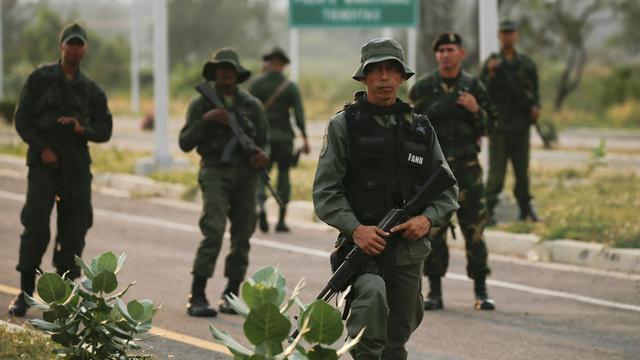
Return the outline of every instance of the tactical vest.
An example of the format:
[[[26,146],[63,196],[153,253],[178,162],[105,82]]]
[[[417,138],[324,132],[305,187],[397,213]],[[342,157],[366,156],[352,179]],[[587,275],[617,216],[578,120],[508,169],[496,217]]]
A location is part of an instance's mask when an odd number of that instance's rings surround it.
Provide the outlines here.
[[[468,111],[461,105],[457,104],[457,99],[461,91],[468,92],[477,97],[475,79],[462,71],[456,83],[454,93],[446,93],[441,84],[441,77],[434,75],[425,90],[427,93],[427,103],[424,112],[429,118],[436,132],[439,143],[446,157],[460,157],[474,155],[480,151],[477,140],[482,134],[482,129],[477,129],[474,125],[475,115]]]
[[[429,152],[432,141],[433,131],[426,117],[413,114],[413,125],[406,122],[401,112],[395,114],[398,125],[390,128],[382,127],[365,108],[356,103],[345,107],[350,150],[350,157],[345,184],[349,203],[359,221],[365,225],[376,225],[390,209],[402,206],[405,201],[411,198],[427,178],[432,156]]]
[[[204,141],[197,146],[197,152],[202,156],[202,164],[206,166],[215,166],[244,165],[249,163],[249,157],[238,143],[232,150],[230,161],[226,162],[222,161],[223,154],[230,141],[235,138],[229,126],[212,123],[207,128],[208,133],[205,141]],[[235,99],[236,103],[229,110],[235,112],[238,122],[249,137],[255,140],[257,135],[257,130],[254,122],[257,116],[255,106],[239,92]],[[207,101],[203,99],[205,106],[203,113],[213,109],[215,107]]]

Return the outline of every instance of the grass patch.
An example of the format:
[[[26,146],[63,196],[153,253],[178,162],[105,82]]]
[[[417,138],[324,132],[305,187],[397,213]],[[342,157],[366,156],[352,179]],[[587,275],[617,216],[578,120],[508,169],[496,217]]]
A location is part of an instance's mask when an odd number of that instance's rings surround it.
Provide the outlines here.
[[[52,352],[57,346],[50,338],[29,327],[25,327],[23,331],[13,330],[4,325],[0,325],[0,359],[12,359],[53,360],[58,358]]]
[[[108,172],[133,173],[136,161],[144,157],[148,157],[152,153],[145,151],[139,151],[123,150],[111,147],[102,147],[94,145],[90,149],[92,160],[92,169],[96,172]],[[23,143],[12,144],[0,145],[0,153],[10,155],[25,157],[27,152],[27,145]]]
[[[615,172],[605,168],[599,168],[589,173],[589,169],[550,169],[542,167],[531,167],[532,190],[540,213],[544,219],[543,223],[535,224],[520,222],[498,225],[498,229],[515,232],[532,232],[544,239],[560,239],[564,238],[604,244],[614,247],[629,248],[640,248],[640,224],[637,220],[637,210],[640,206],[640,180],[636,174],[631,173]],[[510,189],[513,185],[513,180],[510,175],[505,188]]]

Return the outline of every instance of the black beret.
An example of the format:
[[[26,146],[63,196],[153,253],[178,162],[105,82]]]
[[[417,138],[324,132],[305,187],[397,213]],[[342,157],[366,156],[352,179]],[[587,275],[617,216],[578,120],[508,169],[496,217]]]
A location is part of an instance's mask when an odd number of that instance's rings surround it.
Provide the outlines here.
[[[432,45],[433,50],[435,53],[440,45],[452,44],[457,45],[462,45],[462,39],[460,35],[456,33],[452,32],[443,32],[438,35],[434,41]]]

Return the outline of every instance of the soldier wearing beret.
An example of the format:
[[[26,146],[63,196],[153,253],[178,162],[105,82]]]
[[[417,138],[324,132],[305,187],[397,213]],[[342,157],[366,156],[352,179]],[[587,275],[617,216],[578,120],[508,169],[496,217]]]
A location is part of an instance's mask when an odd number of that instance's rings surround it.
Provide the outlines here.
[[[475,308],[481,310],[491,310],[495,308],[494,301],[487,295],[486,278],[489,273],[487,250],[483,235],[487,214],[484,199],[484,187],[482,179],[482,170],[478,157],[480,149],[479,141],[494,125],[497,115],[483,84],[461,68],[461,63],[465,55],[461,36],[452,32],[446,32],[437,36],[432,46],[438,63],[438,68],[420,78],[410,90],[409,96],[417,112],[428,116],[436,131],[438,139],[449,165],[458,181],[460,190],[458,200],[460,207],[456,213],[465,241],[467,264],[467,275],[474,280]],[[433,250],[425,262],[423,272],[429,278],[430,290],[425,301],[425,310],[443,309],[443,302],[441,280],[448,268],[449,256],[446,239],[449,226],[433,227],[430,234]]]
[[[490,223],[495,225],[494,209],[498,202],[498,196],[503,188],[508,160],[511,160],[515,177],[514,193],[520,210],[519,219],[538,221],[538,216],[533,206],[529,183],[530,126],[537,121],[540,113],[540,105],[538,89],[538,77],[535,62],[514,48],[518,38],[517,23],[508,19],[502,21],[499,26],[500,53],[491,54],[484,64],[481,75],[482,81],[487,85],[489,94],[497,109],[499,117],[496,129],[489,137],[489,171],[487,183],[487,205],[490,216]]]
[[[285,221],[286,211],[291,191],[289,172],[294,160],[293,149],[295,135],[290,120],[290,110],[293,109],[295,121],[303,139],[302,153],[308,154],[310,149],[306,134],[304,112],[300,91],[297,85],[285,77],[283,73],[285,66],[290,62],[285,52],[280,47],[274,47],[271,51],[263,56],[268,71],[252,83],[249,92],[262,102],[266,112],[270,128],[271,148],[271,161],[268,166],[269,170],[276,163],[278,171],[277,182],[277,193],[283,203],[279,213],[279,219],[275,228],[276,232],[288,232],[289,229]],[[267,196],[261,179],[257,196],[259,211],[259,228],[264,232],[268,232],[269,228],[264,204]]]
[[[242,66],[236,52],[228,48],[222,48],[214,53],[212,59],[203,66],[202,77],[216,86],[211,87],[224,104],[223,108],[216,107],[203,96],[195,97],[188,109],[186,122],[179,135],[179,147],[186,152],[196,149],[201,158],[198,182],[202,190],[203,208],[199,223],[203,238],[198,248],[192,269],[193,281],[187,309],[188,315],[214,317],[218,312],[210,306],[205,294],[206,283],[213,274],[218,255],[221,249],[227,218],[230,222],[230,251],[225,260],[224,276],[229,279],[220,300],[218,310],[230,314],[235,313],[225,296],[231,294],[238,294],[239,287],[245,276],[249,260],[250,238],[255,229],[256,218],[255,207],[255,193],[258,182],[258,170],[268,163],[268,126],[265,113],[259,100],[236,85],[249,79],[251,72]],[[255,154],[248,156],[238,144],[233,142],[234,136],[229,126],[229,112],[234,112],[239,124],[247,135],[253,139],[258,148]],[[233,144],[227,158],[223,158],[223,151]]]
[[[352,351],[354,359],[407,359],[405,345],[411,334],[421,322],[424,312],[421,290],[421,274],[424,260],[430,252],[430,244],[426,236],[432,226],[437,227],[446,226],[453,211],[458,208],[456,184],[434,197],[434,201],[425,205],[422,213],[391,229],[389,234],[376,226],[389,209],[398,207],[411,198],[420,184],[442,164],[448,168],[434,131],[426,117],[415,113],[408,104],[397,98],[398,86],[415,74],[405,62],[402,47],[393,39],[373,39],[361,47],[361,64],[351,78],[364,84],[365,91],[357,92],[353,101],[331,119],[325,132],[313,186],[313,199],[316,215],[323,221],[341,231],[336,245],[341,252],[357,246],[370,257],[353,282],[350,294],[351,308],[346,324],[349,336],[353,338],[365,327],[364,336]]]
[[[21,238],[17,269],[21,275],[21,293],[10,303],[9,312],[16,316],[23,316],[28,309],[23,293],[33,295],[36,275],[50,239],[50,214],[55,203],[57,211],[57,230],[53,260],[53,264],[59,274],[74,279],[80,276],[80,268],[75,264],[74,256],[81,256],[85,245],[85,236],[93,221],[91,199],[91,185],[90,156],[88,142],[107,142],[112,135],[112,118],[104,91],[80,70],[80,64],[88,49],[88,38],[85,30],[79,24],[71,24],[63,29],[59,41],[60,58],[57,63],[42,66],[30,74],[22,89],[15,115],[15,124],[17,132],[28,145],[27,162],[29,169],[26,201],[20,216],[24,229]]]

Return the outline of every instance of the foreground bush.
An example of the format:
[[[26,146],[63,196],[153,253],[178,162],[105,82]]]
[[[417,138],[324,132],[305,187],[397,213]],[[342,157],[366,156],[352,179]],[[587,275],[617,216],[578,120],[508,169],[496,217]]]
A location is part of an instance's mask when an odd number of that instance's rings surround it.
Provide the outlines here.
[[[304,284],[303,280],[299,281],[290,296],[286,299],[286,281],[283,275],[277,268],[266,267],[259,270],[249,279],[242,284],[240,297],[232,295],[228,298],[236,312],[245,318],[243,328],[246,339],[253,345],[253,349],[249,349],[224,332],[210,324],[210,331],[215,340],[228,347],[236,360],[274,360],[293,359],[328,360],[337,359],[348,352],[359,340],[364,330],[354,339],[349,340],[338,350],[329,347],[341,338],[344,331],[340,311],[320,299],[306,305],[301,302],[298,296]],[[288,312],[294,304],[300,309],[300,315],[296,323],[299,333],[295,340],[289,337],[293,329]],[[286,343],[286,349],[282,343]]]
[[[55,273],[44,273],[37,282],[37,290],[42,302],[24,294],[30,305],[43,311],[43,319],[28,320],[33,327],[51,335],[52,340],[62,346],[52,351],[69,359],[133,359],[150,358],[150,356],[128,355],[128,350],[140,348],[134,341],[141,340],[140,335],[147,333],[151,329],[152,319],[157,309],[151,300],[133,300],[125,304],[122,298],[134,283],[129,284],[121,291],[113,295],[109,295],[117,289],[118,285],[117,275],[122,268],[126,255],[122,254],[118,258],[110,251],[93,259],[88,266],[81,258],[76,257],[76,262],[82,269],[84,275],[81,285]]]

